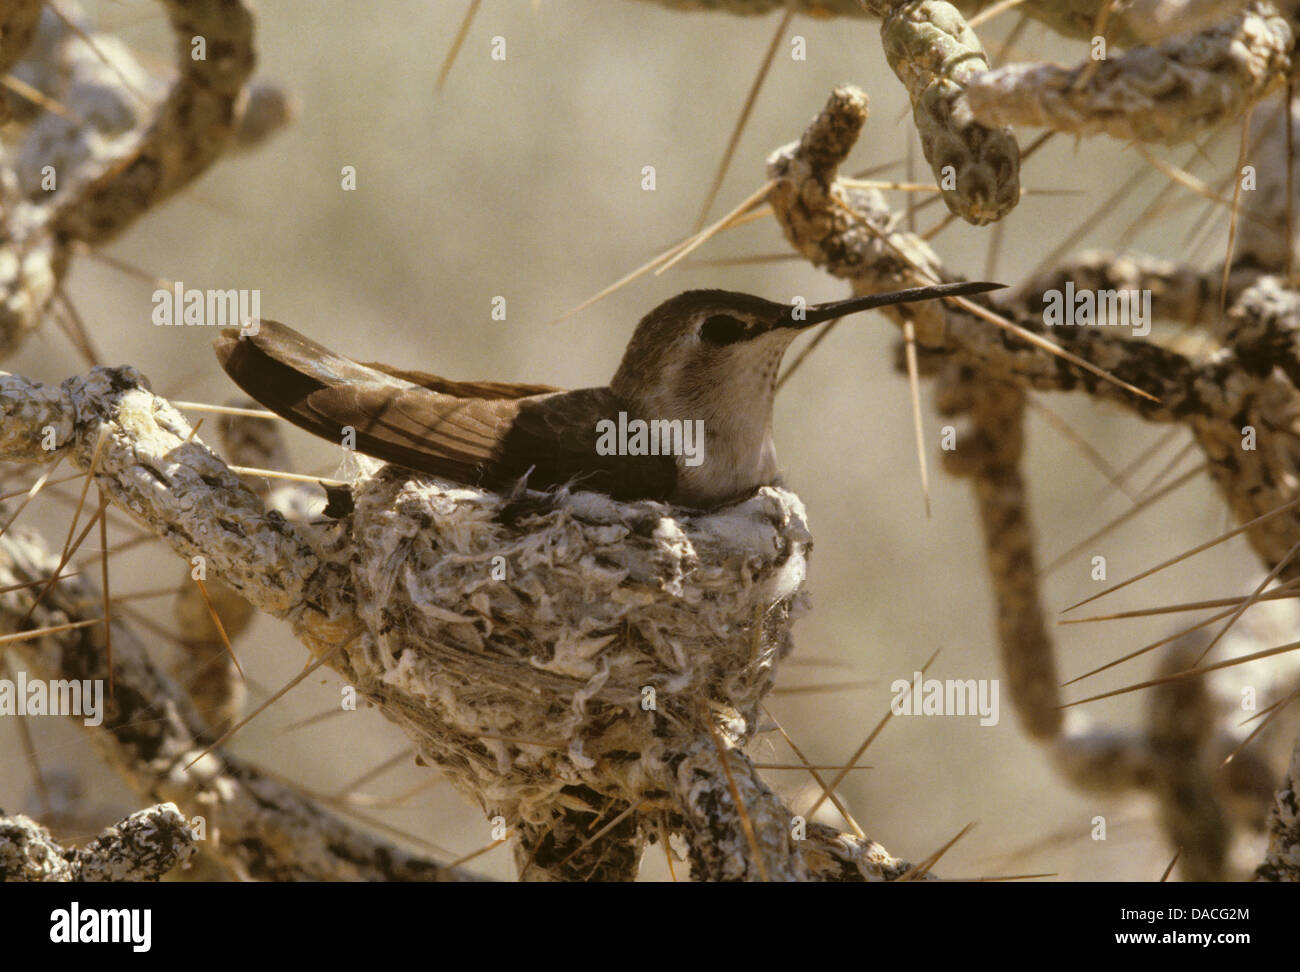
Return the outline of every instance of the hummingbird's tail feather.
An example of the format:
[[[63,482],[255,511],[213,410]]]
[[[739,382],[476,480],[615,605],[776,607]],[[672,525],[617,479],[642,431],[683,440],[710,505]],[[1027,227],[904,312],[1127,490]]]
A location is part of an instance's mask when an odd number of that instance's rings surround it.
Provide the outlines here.
[[[227,328],[213,344],[222,367],[241,388],[266,407],[301,428],[335,443],[353,442],[357,452],[457,482],[497,489],[506,488],[532,467],[529,485],[541,489],[573,482],[623,498],[667,498],[675,487],[676,467],[671,456],[604,456],[596,453],[597,424],[604,419],[615,419],[625,408],[608,388],[532,393],[547,386],[521,386],[484,382],[455,383],[436,376],[371,367],[332,352],[282,324],[264,320],[254,335]]]
[[[464,398],[492,398],[513,399],[565,390],[558,387],[540,384],[481,381],[455,381],[425,372],[402,369],[376,362],[364,362],[364,366],[413,384],[435,391]]]
[[[426,388],[335,353],[278,322],[263,320],[255,333],[241,335],[239,330],[225,329],[213,344],[222,367],[245,392],[288,421],[325,439],[342,444],[351,441],[359,452],[465,483],[477,483],[500,459],[500,425],[509,422],[509,399],[464,398]]]
[[[261,319],[249,330],[224,328],[214,343],[218,358],[229,373],[228,362],[233,360],[237,367],[243,361],[260,363],[263,358],[273,361],[307,380],[322,386],[356,383],[383,383],[392,377],[382,371],[337,354],[293,329],[273,320]]]

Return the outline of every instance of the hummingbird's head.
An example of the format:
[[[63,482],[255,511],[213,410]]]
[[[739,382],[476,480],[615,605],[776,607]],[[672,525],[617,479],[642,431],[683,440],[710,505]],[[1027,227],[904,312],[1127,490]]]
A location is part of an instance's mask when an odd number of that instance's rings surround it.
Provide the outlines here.
[[[753,407],[756,397],[772,395],[780,362],[786,348],[801,331],[825,321],[885,305],[984,292],[1003,285],[963,281],[810,305],[777,303],[748,294],[718,290],[695,290],[681,293],[656,307],[639,323],[610,386],[636,404],[649,403],[664,395],[677,404],[713,405],[734,397],[737,408]]]
[[[981,293],[1003,285],[964,281],[811,305],[777,303],[747,294],[717,290],[686,291],[659,305],[638,324],[610,387],[639,419],[691,422],[703,432],[705,447],[697,464],[679,468],[679,499],[705,505],[772,481],[776,471],[771,435],[772,407],[780,362],[788,346],[801,331],[822,322],[880,306],[941,297]]]
[[[741,385],[751,397],[765,382],[769,367],[779,363],[783,351],[798,332],[788,306],[747,294],[716,290],[695,290],[682,293],[657,306],[639,323],[610,386],[638,404],[665,396],[680,404],[726,395],[729,386]]]

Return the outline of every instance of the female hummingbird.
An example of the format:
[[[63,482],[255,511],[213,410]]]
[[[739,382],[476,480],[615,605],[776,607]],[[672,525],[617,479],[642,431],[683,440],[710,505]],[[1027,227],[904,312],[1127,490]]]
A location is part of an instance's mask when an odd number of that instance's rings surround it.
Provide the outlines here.
[[[886,305],[987,292],[1004,285],[961,281],[806,306],[782,304],[745,294],[718,290],[689,290],[662,303],[639,322],[610,385],[567,391],[546,385],[454,380],[384,365],[360,363],[326,349],[283,324],[263,319],[247,329],[224,329],[213,344],[223,368],[245,392],[282,417],[316,435],[340,443],[350,429],[358,452],[463,484],[508,491],[526,477],[529,488],[544,489],[569,484],[624,500],[653,499],[696,508],[712,508],[741,498],[778,478],[771,419],[778,369],[786,348],[802,330],[824,321]]]

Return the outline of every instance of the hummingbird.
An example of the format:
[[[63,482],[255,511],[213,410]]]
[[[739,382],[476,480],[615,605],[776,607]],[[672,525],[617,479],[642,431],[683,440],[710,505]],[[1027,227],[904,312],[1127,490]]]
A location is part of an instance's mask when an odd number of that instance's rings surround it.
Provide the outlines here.
[[[306,431],[335,442],[350,442],[359,453],[465,485],[515,493],[521,485],[544,490],[564,485],[601,492],[620,500],[652,499],[707,510],[742,498],[779,478],[771,426],[778,369],[786,349],[800,332],[824,321],[888,305],[987,292],[1005,285],[973,281],[932,285],[811,305],[778,303],[748,294],[718,290],[688,290],[660,304],[640,321],[608,386],[566,390],[539,384],[456,380],[376,363],[362,363],[335,353],[281,323],[263,319],[248,327],[223,329],[213,345],[223,369],[243,390],[267,408]]]

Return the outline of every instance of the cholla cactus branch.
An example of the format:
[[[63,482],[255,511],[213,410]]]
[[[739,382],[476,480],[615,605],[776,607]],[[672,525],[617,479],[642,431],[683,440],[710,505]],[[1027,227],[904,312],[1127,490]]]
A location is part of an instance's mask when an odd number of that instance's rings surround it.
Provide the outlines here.
[[[155,881],[196,854],[197,847],[188,823],[173,804],[167,803],[140,810],[107,829],[81,848],[66,848],[54,841],[46,829],[26,816],[0,817],[0,881],[71,882],[89,883],[98,882]]]
[[[1027,389],[1086,392],[1095,398],[1114,401],[1147,420],[1182,423],[1192,430],[1210,462],[1212,474],[1240,521],[1255,519],[1294,498],[1300,471],[1287,434],[1270,430],[1289,428],[1297,394],[1295,383],[1267,366],[1270,354],[1289,344],[1298,298],[1273,278],[1262,277],[1231,308],[1229,347],[1201,362],[1154,342],[1126,340],[1105,328],[1047,327],[1041,315],[1004,307],[1022,329],[1046,337],[1113,376],[1157,396],[1158,402],[1141,399],[1092,373],[1010,335],[982,317],[935,302],[918,308],[888,308],[885,312],[898,321],[903,313],[914,315],[918,342],[976,370],[988,380],[1006,381]],[[853,88],[838,88],[800,142],[776,151],[768,161],[768,175],[778,180],[769,197],[788,239],[807,259],[852,282],[859,293],[887,289],[901,277],[913,283],[922,275],[951,279],[927,243],[902,230],[877,193],[842,184],[834,175],[834,165],[866,118],[866,99]],[[1300,536],[1300,518],[1287,514],[1249,531],[1250,541],[1271,567]],[[1247,425],[1259,431],[1261,446],[1252,452],[1241,449],[1242,428]]]
[[[849,882],[895,880],[911,868],[906,862],[893,857],[879,844],[814,823],[803,824],[804,833],[792,840],[798,824],[784,804],[762,780],[749,760],[739,751],[726,751],[727,771],[722,771],[721,754],[711,740],[700,739],[662,767],[667,772],[660,777],[676,808],[672,820],[687,833],[693,879],[719,881],[743,880]],[[743,805],[743,813],[735,807],[735,794]]]
[[[1215,20],[1221,20],[1240,9],[1247,0],[1119,0],[1113,6],[1107,34],[1118,44],[1148,43],[1175,34],[1198,29]],[[660,5],[683,11],[711,11],[750,16],[788,9],[814,17],[836,16],[853,18],[882,17],[906,0],[651,0]],[[1090,39],[1094,34],[1099,12],[1108,0],[1026,0],[1015,9],[1065,37]],[[1002,0],[960,0],[956,5],[969,17]]]
[[[179,412],[149,392],[142,378],[133,368],[97,369],[84,379],[70,379],[59,390],[15,376],[0,374],[0,413],[6,417],[0,432],[0,455],[5,461],[46,462],[68,449],[86,469],[102,428],[109,437],[101,453],[96,480],[120,506],[156,530],[186,559],[201,555],[215,572],[261,610],[281,616],[318,596],[322,605],[332,600],[315,587],[323,566],[305,539],[277,513],[267,512],[259,498],[198,441],[186,441],[191,429]],[[56,449],[44,450],[40,442],[45,428],[54,430]],[[258,565],[282,563],[275,572]],[[346,585],[339,597],[351,594]],[[219,497],[219,506],[207,505]]]
[[[177,192],[209,167],[227,146],[236,130],[237,104],[254,66],[252,13],[241,0],[162,0],[176,38],[176,60],[179,76],[136,148],[77,195],[62,199],[51,222],[56,234],[92,244],[116,236],[145,211]],[[201,41],[205,46],[204,57],[197,57],[195,44]]]
[[[172,671],[185,687],[213,737],[233,726],[243,713],[248,688],[232,653],[226,648],[227,640],[236,641],[256,616],[256,608],[217,578],[208,579],[201,587],[186,564],[179,572],[179,592],[172,601],[182,655]],[[216,424],[223,453],[237,466],[264,469],[287,468],[288,458],[280,424],[241,415],[221,414]],[[268,480],[253,477],[247,484],[262,501],[284,513],[286,509],[276,503],[282,490],[273,491]],[[280,484],[295,496],[306,488],[299,483]],[[257,406],[252,400],[242,399],[229,403],[236,407]],[[288,508],[293,511],[298,503],[290,503]]]
[[[250,98],[244,88],[254,65],[252,15],[240,0],[163,0],[176,38],[178,78],[165,95],[116,38],[94,34],[95,51],[47,10],[28,61],[19,61],[14,72],[63,105],[63,114],[37,114],[25,105],[29,127],[0,189],[6,198],[0,234],[0,357],[8,356],[40,321],[71,260],[73,243],[98,245],[122,233],[144,213],[199,177],[224,151],[256,144],[289,119],[293,107],[283,92],[264,86]]]
[[[911,97],[914,120],[924,152],[949,210],[977,226],[1005,217],[1020,200],[1019,147],[1009,127],[988,127],[975,120],[966,96],[966,85],[989,66],[981,44],[955,7],[940,0],[912,0],[892,8],[882,19],[881,34],[886,57]]]
[[[90,740],[104,759],[143,797],[183,807],[190,825],[206,829],[205,848],[244,878],[275,880],[458,881],[469,876],[363,832],[323,810],[317,803],[219,748],[188,767],[205,748],[205,723],[181,688],[149,659],[144,646],[130,627],[117,618],[113,624],[113,695],[106,706],[103,724],[88,731]],[[30,671],[45,678],[106,683],[109,675],[102,626],[50,633],[39,639],[20,643],[16,649]],[[59,562],[35,534],[14,528],[0,538],[0,586],[7,587],[49,577]],[[99,616],[103,595],[81,574],[54,585],[32,614],[32,624],[44,627]],[[32,608],[36,587],[0,595],[0,627],[12,631]]]
[[[1227,818],[1215,786],[1216,769],[1209,747],[1214,725],[1211,696],[1203,679],[1183,679],[1155,687],[1148,698],[1148,731],[1155,773],[1152,789],[1158,801],[1161,821],[1172,845],[1182,849],[1179,863],[1183,879],[1198,881],[1223,880],[1230,834]],[[1160,674],[1170,674],[1194,667],[1209,638],[1190,636],[1173,643],[1162,659]]]
[[[1105,251],[1087,251],[1021,283],[1005,305],[1019,319],[1041,314],[1044,307],[1044,294],[1064,290],[1068,282],[1078,291],[1135,291],[1151,293],[1153,319],[1209,327],[1217,326],[1220,275],[1138,253],[1117,254]],[[1257,271],[1230,278],[1229,299],[1234,300],[1244,288],[1258,276]]]
[[[998,636],[1010,699],[1027,733],[1043,742],[1067,779],[1088,790],[1112,793],[1144,788],[1162,799],[1164,822],[1172,842],[1199,841],[1183,872],[1202,879],[1224,873],[1227,801],[1259,809],[1261,762],[1255,757],[1241,774],[1210,774],[1205,765],[1235,749],[1236,717],[1232,702],[1210,704],[1205,685],[1181,683],[1157,695],[1149,731],[1117,733],[1095,725],[1075,711],[1063,720],[1051,636],[1046,629],[1037,582],[1033,537],[1020,465],[1025,394],[1034,389],[1078,390],[1119,401],[1144,418],[1187,425],[1206,454],[1212,475],[1239,520],[1251,520],[1297,498],[1300,456],[1288,432],[1300,410],[1297,332],[1300,296],[1243,265],[1233,274],[1233,306],[1225,324],[1211,327],[1223,349],[1199,362],[1154,342],[1120,339],[1099,328],[1046,328],[1041,294],[1067,279],[1079,286],[1158,288],[1160,316],[1202,321],[1212,276],[1141,257],[1124,262],[1092,256],[1028,283],[1000,311],[1027,331],[1048,336],[1070,351],[1161,397],[1159,404],[1142,401],[958,308],[930,306],[886,311],[896,320],[914,313],[929,373],[941,375],[939,409],[969,420],[955,451],[944,454],[948,471],[970,477],[984,523],[988,566],[997,602]],[[836,171],[866,119],[866,96],[848,87],[836,91],[799,141],[770,157],[767,174],[776,181],[769,198],[787,236],[798,251],[866,293],[886,289],[895,279],[947,279],[940,260],[922,240],[903,231],[879,195],[839,181]],[[1267,566],[1277,565],[1300,536],[1300,518],[1291,511],[1248,530],[1249,539]],[[1243,426],[1258,432],[1257,447],[1242,449]],[[1294,564],[1282,576],[1297,576]]]
[[[976,118],[987,125],[1034,125],[1078,135],[1104,133],[1120,139],[1170,144],[1181,142],[1225,120],[1234,118],[1278,88],[1292,70],[1295,24],[1271,2],[1253,2],[1237,15],[1194,34],[1178,36],[1156,46],[1143,46],[1102,62],[1090,61],[1072,69],[1046,64],[1014,64],[978,75],[967,84],[966,95]]]
[[[1258,880],[1300,882],[1300,739],[1296,740],[1286,778],[1276,795],[1269,822],[1270,838],[1265,860],[1258,870],[1256,876]]]
[[[1055,658],[1040,602],[1032,526],[1028,512],[1026,486],[1020,468],[1024,442],[1025,392],[1015,385],[983,379],[967,369],[949,369],[940,389],[940,408],[947,414],[968,414],[971,426],[963,431],[958,448],[944,455],[948,472],[970,476],[984,530],[988,570],[993,580],[1002,667],[1009,686],[1008,695],[1028,736],[1040,740],[1055,738],[1063,726]]]
[[[834,89],[824,110],[816,116],[799,141],[773,152],[767,163],[767,176],[777,181],[767,196],[790,244],[806,259],[836,275],[853,281],[864,292],[895,290],[940,277],[940,257],[918,235],[898,231],[880,193],[842,184],[837,177],[838,166],[849,154],[868,117],[868,96],[853,85]],[[904,311],[915,323],[919,343],[928,347],[941,345],[947,324],[945,310],[937,301],[907,306]]]
[[[683,9],[716,9],[753,14],[785,6],[803,12],[879,16],[884,50],[889,64],[908,91],[923,150],[951,212],[978,226],[1003,218],[1019,202],[1019,149],[1009,125],[1030,124],[1078,134],[1105,132],[1124,139],[1169,143],[1183,141],[1260,101],[1290,74],[1296,29],[1293,4],[1266,0],[1211,4],[1201,0],[1133,0],[1108,7],[1107,38],[1122,47],[1137,44],[1126,53],[1069,69],[1047,64],[1019,63],[991,70],[981,44],[957,7],[942,0],[855,0],[846,4],[739,0],[712,2],[659,1]],[[1041,0],[1022,4],[1020,9],[1070,36],[1093,37],[1104,0]],[[967,3],[968,11],[985,6]]]
[[[1233,256],[1234,266],[1283,275],[1290,264],[1295,264],[1297,240],[1287,238],[1287,173],[1295,154],[1294,148],[1288,153],[1284,107],[1276,101],[1259,106],[1252,114],[1249,144],[1252,148],[1250,162],[1257,179],[1255,191],[1241,193],[1239,198],[1243,219],[1239,220],[1237,240]],[[1293,102],[1290,107],[1293,133],[1300,130],[1295,123],[1300,116],[1300,103]]]

